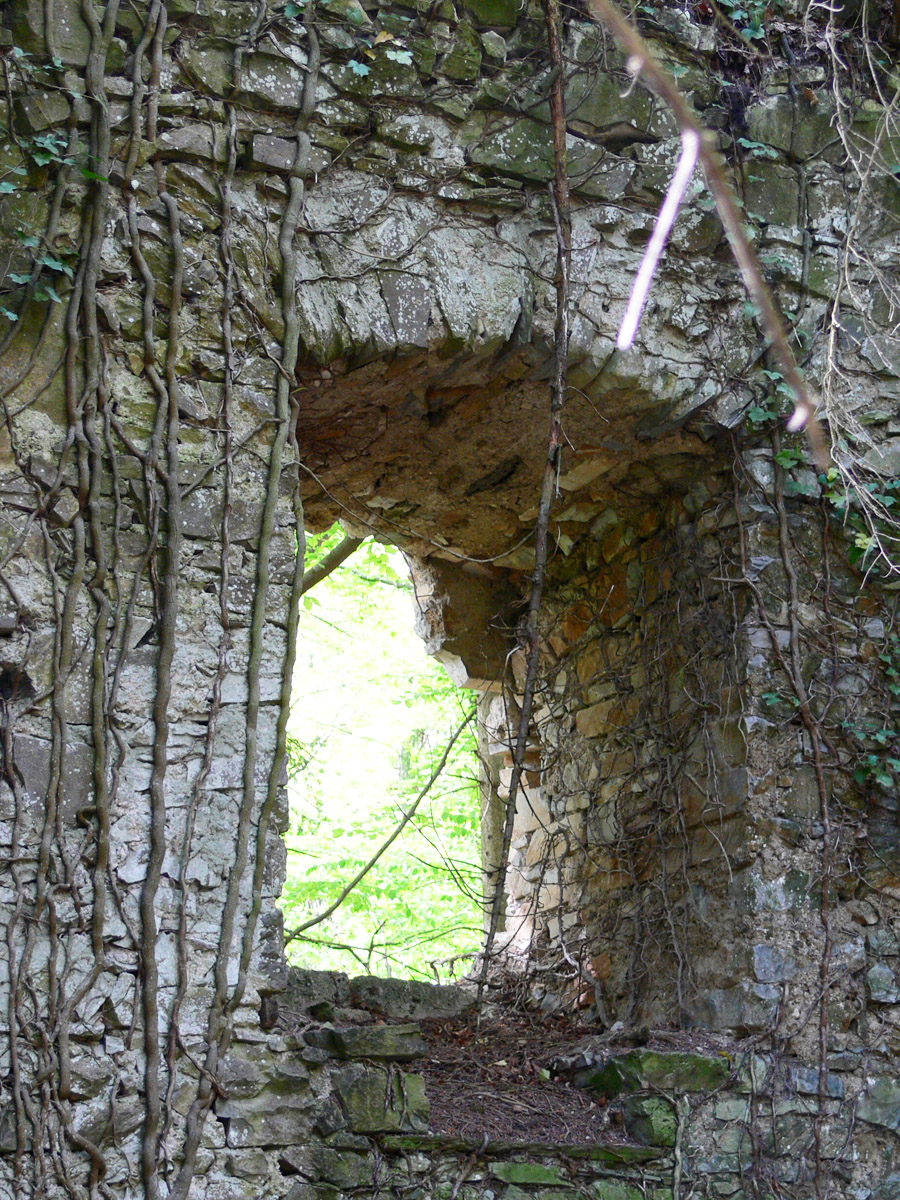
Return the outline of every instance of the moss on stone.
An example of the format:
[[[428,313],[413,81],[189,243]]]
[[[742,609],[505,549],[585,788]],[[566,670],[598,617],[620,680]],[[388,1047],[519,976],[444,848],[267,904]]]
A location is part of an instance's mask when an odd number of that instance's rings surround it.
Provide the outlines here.
[[[640,1188],[620,1181],[608,1180],[596,1180],[590,1186],[590,1192],[595,1200],[645,1200],[645,1192]]]
[[[397,1130],[405,1127],[423,1127],[427,1121],[429,1108],[422,1077],[415,1075],[390,1075],[381,1068],[370,1070],[354,1066],[345,1069],[335,1076],[336,1085],[353,1133],[372,1133]]]
[[[487,131],[482,142],[473,146],[471,157],[473,163],[519,178],[544,182],[553,175],[553,155],[552,140],[549,127],[529,118],[512,121],[498,113],[493,123],[496,127]]]
[[[632,1163],[643,1163],[661,1157],[661,1151],[654,1147],[624,1143],[595,1146],[563,1146],[549,1143],[489,1142],[482,1152],[494,1155],[510,1153],[540,1157],[552,1155],[559,1158],[600,1163],[606,1166],[619,1166]],[[382,1139],[382,1145],[386,1152],[409,1152],[416,1151],[437,1153],[442,1151],[469,1154],[482,1149],[480,1141],[445,1135],[406,1133],[400,1134],[390,1133]]]
[[[428,76],[433,74],[437,56],[437,52],[434,43],[430,38],[418,37],[409,38],[407,45],[413,56],[413,60],[420,74]]]
[[[693,1092],[710,1090],[721,1085],[728,1078],[729,1064],[726,1058],[687,1052],[668,1052],[640,1049],[610,1060],[599,1069],[584,1071],[577,1079],[578,1085],[608,1096],[649,1087],[681,1092]]]
[[[335,19],[359,29],[372,29],[372,22],[358,0],[320,0],[322,6],[331,18]]]
[[[441,62],[440,72],[456,82],[470,82],[476,80],[481,69],[482,53],[481,42],[472,25],[466,21],[462,21],[457,28],[452,45]]]
[[[547,1167],[538,1163],[515,1161],[511,1162],[495,1162],[490,1164],[490,1173],[502,1182],[527,1185],[534,1184],[555,1184],[566,1185],[567,1181],[562,1177],[558,1167]]]
[[[671,1103],[658,1096],[648,1097],[628,1097],[624,1107],[624,1116],[626,1128],[631,1135],[641,1142],[657,1146],[669,1147],[674,1146],[677,1128],[676,1114]]]
[[[480,26],[507,28],[514,26],[523,7],[521,0],[465,0],[465,8],[471,15],[475,23]]]

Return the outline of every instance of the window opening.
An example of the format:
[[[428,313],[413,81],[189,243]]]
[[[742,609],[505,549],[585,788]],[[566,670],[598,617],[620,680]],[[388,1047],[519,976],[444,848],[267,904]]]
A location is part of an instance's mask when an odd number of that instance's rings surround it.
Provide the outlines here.
[[[304,595],[289,731],[290,826],[287,836],[287,877],[282,898],[290,961],[306,967],[447,981],[467,973],[481,945],[483,922],[482,870],[479,836],[479,770],[474,692],[457,688],[441,665],[429,657],[415,632],[413,587],[402,553],[367,538],[348,559]],[[338,525],[308,540],[307,571],[323,560],[345,536]],[[402,831],[329,916],[327,912],[402,824]]]

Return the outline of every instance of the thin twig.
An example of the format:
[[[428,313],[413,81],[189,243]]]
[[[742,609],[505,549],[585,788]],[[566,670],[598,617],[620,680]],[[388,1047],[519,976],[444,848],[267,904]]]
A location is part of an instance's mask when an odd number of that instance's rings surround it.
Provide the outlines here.
[[[384,841],[375,854],[360,870],[346,886],[335,901],[322,913],[308,920],[286,935],[284,940],[286,944],[298,937],[308,929],[325,921],[337,910],[347,897],[373,868],[384,854],[397,839],[409,823],[422,801],[426,797],[444,769],[453,746],[473,718],[474,711],[457,727],[445,748],[440,761],[410,807],[388,838]]]

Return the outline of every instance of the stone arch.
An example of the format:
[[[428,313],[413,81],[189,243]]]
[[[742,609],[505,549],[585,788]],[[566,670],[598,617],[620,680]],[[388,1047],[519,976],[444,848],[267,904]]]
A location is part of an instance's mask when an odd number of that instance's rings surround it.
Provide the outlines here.
[[[345,514],[422,559],[448,599],[431,633],[473,679],[490,678],[506,647],[490,620],[527,583],[552,337],[553,224],[545,189],[551,166],[542,24],[534,6],[325,2],[319,27],[242,3],[149,5],[146,12],[29,0],[4,8],[17,54],[7,96],[10,176],[0,216],[11,321],[0,369],[3,554],[0,622],[4,772],[0,793],[7,862],[8,1099],[0,1135],[3,1186],[34,1194],[212,1195],[288,1194],[278,1155],[312,1133],[312,1075],[269,1027],[287,980],[276,899],[283,876],[283,724],[294,642],[303,530]],[[592,23],[572,17],[567,30],[574,249],[570,391],[550,590],[542,618],[546,652],[536,734],[543,748],[541,810],[523,806],[514,870],[543,955],[561,968],[539,997],[549,1008],[589,993],[605,1020],[683,1025],[790,1039],[805,1094],[833,1100],[822,1054],[844,1055],[886,1174],[898,1102],[889,1070],[900,995],[894,971],[898,864],[895,807],[874,776],[854,785],[851,752],[838,748],[822,774],[822,739],[800,724],[785,679],[819,687],[836,722],[864,720],[871,697],[885,695],[879,655],[892,653],[883,599],[865,592],[849,558],[826,555],[822,516],[801,498],[814,473],[751,436],[738,458],[732,437],[747,406],[772,394],[756,373],[762,350],[715,220],[698,191],[684,212],[635,350],[616,353],[612,337],[678,145],[669,116],[640,89],[622,96],[622,63]],[[835,244],[849,205],[826,101],[806,106],[788,67],[744,107],[749,141],[772,148],[743,182],[785,302],[795,301],[815,367],[838,273]],[[894,462],[897,359],[889,315],[876,305],[844,329],[841,364],[857,411],[878,414],[883,459]],[[723,126],[709,28],[660,9],[661,49],[688,70],[695,105]],[[894,265],[892,177],[884,176],[884,205],[860,218],[880,268]],[[858,1065],[865,1053],[886,1064],[870,1089]],[[819,1028],[805,1017],[807,996],[828,994]],[[829,829],[829,787],[841,818]]]

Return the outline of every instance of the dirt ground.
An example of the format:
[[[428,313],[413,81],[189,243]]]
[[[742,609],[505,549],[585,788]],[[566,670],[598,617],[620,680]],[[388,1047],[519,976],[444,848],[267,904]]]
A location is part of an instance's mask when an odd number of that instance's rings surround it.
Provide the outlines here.
[[[474,1140],[544,1142],[571,1145],[593,1145],[622,1137],[602,1102],[562,1081],[549,1078],[548,1064],[557,1056],[570,1052],[576,1040],[599,1030],[578,1023],[570,1016],[555,1016],[510,1009],[483,1017],[480,1031],[476,1029],[475,1011],[451,1020],[421,1022],[428,1052],[415,1068],[424,1075],[431,1108],[432,1132]]]

